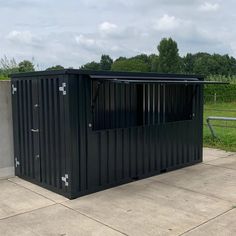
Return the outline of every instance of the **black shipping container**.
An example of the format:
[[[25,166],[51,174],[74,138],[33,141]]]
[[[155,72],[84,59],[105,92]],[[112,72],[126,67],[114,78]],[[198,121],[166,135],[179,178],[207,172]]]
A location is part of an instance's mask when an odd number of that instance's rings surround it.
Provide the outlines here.
[[[203,92],[203,78],[195,76],[177,75],[169,75],[149,73],[96,72],[77,70],[61,70],[63,71],[39,72],[27,73],[12,75],[12,93],[14,140],[14,154],[16,175],[61,194],[69,198],[73,198],[121,184],[201,162],[202,158]]]

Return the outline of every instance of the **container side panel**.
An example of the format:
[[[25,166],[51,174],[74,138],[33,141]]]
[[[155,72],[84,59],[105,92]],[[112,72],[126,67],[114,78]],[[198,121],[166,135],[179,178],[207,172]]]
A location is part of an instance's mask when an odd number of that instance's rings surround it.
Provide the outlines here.
[[[203,96],[198,90],[192,101],[193,91],[194,87],[188,86],[151,85],[131,85],[113,84],[105,83],[98,86],[93,84],[86,76],[78,75],[74,75],[73,80],[70,86],[69,116],[70,124],[70,153],[72,153],[72,191],[75,196],[95,191],[137,179],[161,173],[196,163],[200,161],[202,140],[199,121],[201,120],[202,115],[200,110],[202,105],[199,97]],[[98,97],[94,100],[95,91],[99,88]],[[141,110],[138,105],[142,99]],[[137,116],[137,109],[139,109],[139,116]],[[196,116],[192,115],[196,112]],[[191,104],[193,102],[193,109]]]
[[[87,143],[87,128],[92,121],[87,119],[87,113],[91,114],[91,109],[92,101],[90,92],[91,88],[87,87],[92,85],[86,84],[86,79],[82,76],[78,76],[77,94],[78,120],[77,120],[79,127],[78,133],[79,139],[78,138],[79,158],[79,184],[77,188],[79,187],[80,191],[86,191],[86,190],[99,185],[98,172],[99,174],[99,161],[98,144],[99,140],[98,137],[91,138],[90,143],[91,144]],[[90,159],[86,157],[91,155],[96,158]],[[93,175],[89,175],[90,172],[95,174]],[[92,117],[89,118],[92,119]],[[89,144],[89,149],[88,147]]]
[[[54,143],[54,153],[55,161],[54,159],[55,177],[55,186],[60,189],[61,189],[62,184],[61,181],[62,172],[61,171],[62,167],[61,166],[61,159],[60,154],[61,156],[60,149],[60,143],[61,131],[59,127],[60,127],[60,110],[59,95],[58,91],[59,85],[59,81],[58,79],[54,79],[53,82],[53,94],[52,92],[53,99],[53,103],[54,107],[53,112],[54,116],[53,119],[53,124],[52,124],[54,132],[54,138],[55,136]]]
[[[37,181],[41,182],[41,175],[40,156],[40,133],[39,114],[39,99],[38,80],[33,80],[32,83],[32,106],[27,110],[28,112],[32,111],[32,126],[27,128],[28,133],[30,132],[32,135],[33,144],[32,146],[33,150],[32,154],[30,158],[33,164],[34,172],[34,177]],[[29,177],[31,176],[29,175],[25,175]],[[29,159],[26,161],[29,162]]]
[[[29,176],[32,178],[34,178],[34,161],[32,157],[33,157],[33,136],[31,131],[30,133],[30,129],[33,127],[33,123],[32,106],[33,108],[32,99],[32,95],[33,97],[32,90],[32,82],[31,80],[27,80],[27,91],[28,109],[27,107],[28,113],[28,131],[29,129],[28,136],[28,142],[29,160]]]
[[[101,158],[100,156],[101,164],[101,168],[100,172],[101,178],[101,184],[104,185],[108,184],[109,182],[109,147],[109,131],[104,131],[106,132],[102,132],[100,139],[100,152]]]
[[[125,179],[129,179],[130,177],[130,164],[131,160],[130,155],[130,129],[125,129],[123,133],[123,139],[122,137],[123,143],[123,178]]]
[[[19,81],[19,112],[20,110],[19,117],[20,125],[19,129],[20,135],[20,164],[21,174],[24,175],[25,175],[25,156],[24,139],[24,134],[25,130],[24,123],[24,106],[23,102],[24,90],[24,86],[23,82],[25,81]]]
[[[28,108],[27,85],[27,81],[22,81],[23,97],[22,101],[23,105],[23,125],[24,129],[23,131],[24,141],[23,139],[24,147],[24,155],[25,153],[24,160],[24,175],[29,176],[29,166],[30,160],[28,146],[28,134],[30,131],[28,121]]]
[[[130,151],[129,155],[130,161],[130,177],[132,178],[136,178],[137,174],[137,130],[136,128],[134,129],[130,129],[130,141],[129,139],[130,145]]]
[[[122,130],[120,129],[115,132],[116,134],[116,149],[115,147],[116,155],[116,174],[117,180],[119,180],[123,179],[123,152],[122,147],[123,149],[122,134]]]
[[[63,181],[62,183],[62,177],[64,177],[66,173],[66,152],[65,147],[66,143],[65,134],[65,118],[64,97],[63,93],[59,91],[59,87],[63,85],[65,78],[58,76],[54,77],[41,77],[39,80],[39,102],[40,112],[39,116],[40,122],[40,150],[41,172],[41,181],[44,185],[52,187],[61,191],[67,192],[67,187]]]
[[[66,138],[65,113],[66,113],[65,106],[65,98],[67,95],[67,90],[68,84],[66,84],[65,91],[66,91],[66,95],[65,95],[57,88],[56,87],[56,92],[59,93],[59,97],[58,95],[59,100],[59,104],[58,108],[60,109],[59,113],[60,117],[60,123],[58,128],[60,129],[60,148],[59,146],[60,153],[60,157],[59,155],[60,160],[61,168],[60,167],[61,175],[60,180],[62,180],[62,177],[65,177],[65,175],[69,174],[67,170],[66,161],[67,158],[69,158],[67,155],[66,150],[66,146],[67,142]],[[62,88],[65,83],[65,79],[63,76],[59,76],[61,77],[58,77],[59,89],[61,86]],[[63,182],[62,184],[61,182],[61,187],[63,191],[63,192],[67,192],[67,187],[65,184],[65,182]]]
[[[109,134],[107,138],[108,138],[109,145],[108,149],[109,149],[108,153],[109,159],[108,166],[109,170],[108,168],[109,176],[109,182],[111,183],[115,183],[116,181],[116,168],[115,151],[115,136],[114,132],[109,132]]]

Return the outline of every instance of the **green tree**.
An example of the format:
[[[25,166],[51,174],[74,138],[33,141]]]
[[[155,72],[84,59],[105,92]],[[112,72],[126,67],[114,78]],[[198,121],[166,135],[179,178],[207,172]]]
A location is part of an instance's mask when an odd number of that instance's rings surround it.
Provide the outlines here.
[[[178,47],[176,42],[170,38],[163,38],[158,46],[159,56],[159,71],[163,73],[176,73],[180,72],[180,59],[178,51]]]
[[[152,53],[149,57],[150,68],[150,72],[158,72],[159,68],[159,57],[157,55],[153,54]]]
[[[98,63],[94,61],[91,62],[86,64],[80,67],[81,70],[96,70],[94,71],[100,70],[100,63]]]
[[[23,61],[18,64],[19,70],[19,72],[30,72],[35,71],[33,63],[27,60],[25,60]]]
[[[148,72],[149,70],[149,65],[142,60],[141,59],[133,58],[129,58],[131,59],[120,60],[116,60],[112,65],[111,71],[119,71],[136,72]]]
[[[17,64],[14,58],[10,59],[8,59],[5,55],[4,57],[0,59],[0,71],[1,77],[6,78],[8,78],[9,74],[15,73],[19,72],[19,69]]]
[[[121,57],[119,58],[113,63],[112,68],[113,71],[121,71],[146,72],[150,72],[152,67],[152,63],[155,57],[155,55],[154,54],[149,56],[145,54],[141,54],[130,58]]]
[[[57,70],[63,70],[64,68],[64,67],[60,65],[56,65],[51,67],[50,67],[46,69],[46,71]]]
[[[105,71],[107,70],[111,70],[111,67],[113,63],[113,59],[108,55],[103,55],[101,56],[100,65],[100,69]]]
[[[122,57],[122,56],[118,58],[114,61],[118,62],[116,61],[122,61],[128,59],[126,57]]]
[[[181,71],[184,73],[188,74],[192,74],[193,72],[194,65],[195,61],[195,58],[193,54],[189,53],[186,53],[188,54],[182,58],[182,64],[181,62],[182,67]]]
[[[223,74],[223,71],[220,64],[221,58],[221,56],[219,55],[213,54],[215,55],[211,55],[207,53],[199,53],[195,55],[195,60],[194,64],[193,71],[195,74],[201,74],[205,76],[212,75],[217,75]],[[226,66],[225,64],[224,66]]]

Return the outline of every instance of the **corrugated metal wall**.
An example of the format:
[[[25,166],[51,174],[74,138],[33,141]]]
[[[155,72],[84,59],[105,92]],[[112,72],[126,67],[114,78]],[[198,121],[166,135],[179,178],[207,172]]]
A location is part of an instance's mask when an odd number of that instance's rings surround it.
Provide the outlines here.
[[[13,121],[14,129],[14,142],[16,170],[17,175],[73,198],[84,194],[149,176],[196,163],[202,161],[202,85],[171,85],[151,84],[147,85],[106,83],[100,87],[97,99],[95,99],[97,84],[92,84],[88,76],[80,74],[66,74],[62,75],[40,76],[16,78],[12,80]],[[59,89],[65,83],[65,94]],[[66,181],[61,179],[67,175]]]
[[[49,186],[53,189],[58,189],[67,192],[68,190],[61,180],[61,177],[65,175],[67,164],[66,144],[65,133],[66,133],[64,96],[59,92],[58,87],[64,82],[64,77],[58,77],[44,77],[21,79],[14,79],[12,82],[12,86],[17,90],[12,94],[13,106],[14,142],[15,150],[15,159],[19,162],[16,166],[16,174],[29,179],[35,180],[43,185]],[[33,130],[38,131],[40,132],[31,131]]]
[[[78,122],[73,121],[76,126],[71,126],[73,137],[78,136],[72,141],[73,145],[78,146],[78,155],[74,152],[76,161],[73,167],[74,176],[73,179],[74,183],[73,190],[75,196],[87,192],[91,192],[111,186],[126,182],[136,178],[141,178],[200,162],[202,159],[202,85],[190,86],[182,85],[178,87],[173,85],[169,86],[165,85],[163,90],[162,85],[145,85],[138,89],[134,88],[139,85],[106,84],[100,87],[99,96],[98,94],[97,101],[94,105],[92,99],[94,95],[93,89],[98,86],[91,86],[90,80],[83,78],[80,74],[80,79],[75,76],[71,76],[70,89],[71,101],[72,105],[69,114],[74,114]],[[141,92],[143,97],[143,105],[141,109],[143,126],[134,125],[141,118],[137,116],[135,110],[138,105],[132,101],[138,101],[138,96],[137,91]],[[127,127],[128,124],[135,127],[127,128],[121,128],[122,126]],[[188,118],[189,119],[180,121],[179,120]],[[189,106],[191,102],[194,106]],[[73,131],[77,129],[77,134]],[[174,122],[170,121],[178,120]]]

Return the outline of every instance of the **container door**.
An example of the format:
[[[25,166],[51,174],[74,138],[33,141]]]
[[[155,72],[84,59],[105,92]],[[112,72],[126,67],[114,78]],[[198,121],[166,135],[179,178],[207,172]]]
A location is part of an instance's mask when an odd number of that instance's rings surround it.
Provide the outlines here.
[[[14,155],[16,171],[16,175],[36,180],[46,186],[50,186],[68,193],[70,189],[70,175],[68,168],[70,165],[68,155],[67,141],[69,136],[69,119],[66,102],[68,102],[67,82],[63,76],[59,77],[38,77],[23,79],[19,79],[12,81],[12,95],[14,135]]]
[[[38,84],[39,84],[38,80],[32,80],[32,108],[31,106],[32,112],[32,125],[31,129],[33,145],[32,146],[32,162],[34,167],[35,179],[39,181],[41,180],[40,165],[40,139],[39,134],[40,136],[39,117],[39,107],[40,109],[39,100],[39,95]]]
[[[39,97],[39,109],[40,145],[40,160],[41,178],[41,182],[43,185],[52,187],[64,192],[66,192],[68,188],[69,184],[69,174],[66,170],[66,146],[67,140],[65,136],[66,132],[65,126],[70,124],[65,119],[65,101],[67,97],[67,84],[63,76],[40,77],[38,87]],[[35,129],[37,129],[38,121],[38,113],[36,110],[37,114],[35,114]],[[38,140],[35,140],[35,145],[38,145]],[[37,148],[35,148],[35,155],[37,155]]]
[[[37,79],[16,79],[12,81],[11,88],[12,96],[13,120],[14,142],[14,151],[15,171],[15,175],[22,176],[40,181],[41,178],[40,173],[40,160],[39,137],[40,133],[39,124],[39,98],[38,83]]]

